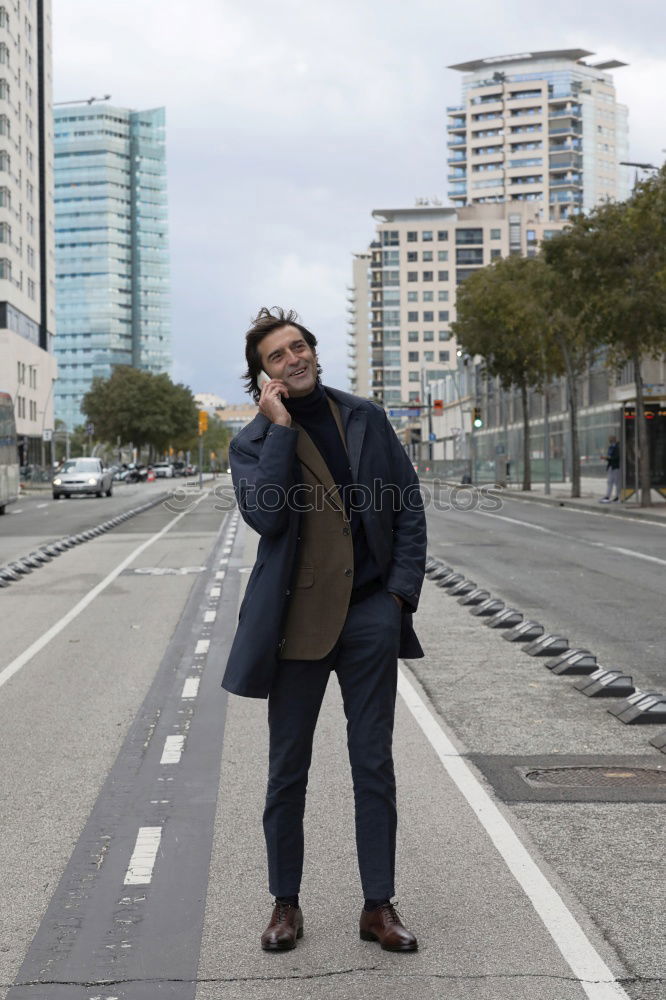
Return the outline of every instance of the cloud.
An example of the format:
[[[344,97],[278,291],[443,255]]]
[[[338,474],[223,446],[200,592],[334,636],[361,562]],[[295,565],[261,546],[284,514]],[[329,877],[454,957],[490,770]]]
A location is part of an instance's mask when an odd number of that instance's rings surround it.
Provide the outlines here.
[[[372,208],[411,205],[417,195],[446,194],[446,105],[459,103],[462,76],[446,66],[474,58],[518,51],[581,47],[631,64],[614,72],[620,99],[629,105],[631,158],[661,163],[661,99],[666,81],[661,47],[666,18],[662,3],[642,0],[639,16],[628,16],[626,5],[599,0],[566,0],[536,8],[533,0],[480,0],[468,7],[435,0],[321,0],[305,5],[299,0],[199,0],[194,7],[175,0],[117,0],[104,4],[83,0],[59,0],[54,5],[55,95],[60,101],[110,93],[117,104],[138,108],[166,105],[167,120],[175,370],[197,390],[216,391],[229,400],[241,399],[242,339],[250,318],[265,301],[293,305],[317,334],[328,379],[346,384],[346,286],[351,278],[351,253],[365,247],[373,235]]]

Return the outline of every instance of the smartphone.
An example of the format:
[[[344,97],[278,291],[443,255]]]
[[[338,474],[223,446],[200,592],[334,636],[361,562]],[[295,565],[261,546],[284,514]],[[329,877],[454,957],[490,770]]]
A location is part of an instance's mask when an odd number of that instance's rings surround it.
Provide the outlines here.
[[[265,384],[271,380],[270,376],[263,370],[261,370],[258,376],[257,381],[260,388]]]

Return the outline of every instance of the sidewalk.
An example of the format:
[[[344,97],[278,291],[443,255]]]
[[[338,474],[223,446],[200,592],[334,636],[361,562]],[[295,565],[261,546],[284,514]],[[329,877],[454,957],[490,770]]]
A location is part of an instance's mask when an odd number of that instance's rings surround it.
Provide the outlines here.
[[[517,864],[515,877],[483,823],[496,807],[490,802],[478,813],[463,794],[454,775],[469,771],[480,800],[491,789],[461,757],[465,749],[436,750],[417,721],[405,693],[411,689],[428,704],[431,689],[462,696],[468,717],[483,719],[488,741],[469,730],[473,749],[514,748],[519,729],[523,735],[519,743],[542,744],[538,732],[544,706],[525,693],[521,706],[522,726],[513,718],[501,723],[498,747],[493,725],[500,722],[487,695],[493,665],[504,660],[525,676],[534,676],[535,664],[480,623],[428,581],[417,627],[428,653],[427,659],[403,666],[396,720],[395,757],[399,799],[398,896],[405,921],[419,936],[419,953],[396,956],[358,938],[358,919],[362,903],[353,837],[353,797],[345,741],[345,723],[337,682],[332,676],[318,723],[306,812],[306,861],[302,897],[306,932],[295,951],[278,954],[260,952],[259,937],[273,905],[266,888],[265,853],[261,821],[267,769],[266,702],[252,699],[229,698],[216,823],[196,1000],[271,1000],[286,987],[293,1000],[372,1000],[380,995],[396,1000],[575,1000],[622,1000],[626,995],[609,974],[578,979],[517,880],[528,866]],[[552,873],[520,823],[504,805],[497,824],[508,822],[538,868],[582,928],[578,955],[594,956],[621,977],[624,967],[559,877]],[[429,725],[446,740],[449,718],[444,716],[445,697],[438,709],[423,709]],[[242,565],[249,566],[254,558],[255,540],[249,531]],[[578,718],[572,728],[583,746]]]
[[[666,522],[666,500],[653,491],[652,495],[653,503],[650,508],[642,508],[637,505],[635,495],[624,502],[601,503],[600,499],[606,495],[606,480],[599,478],[581,478],[581,498],[571,498],[571,482],[559,482],[551,484],[550,496],[546,494],[543,483],[532,484],[532,490],[528,492],[521,490],[517,484],[512,484],[502,491],[507,498],[514,496],[521,499],[561,506],[585,509],[593,509],[598,512],[612,516],[629,517],[647,521]]]

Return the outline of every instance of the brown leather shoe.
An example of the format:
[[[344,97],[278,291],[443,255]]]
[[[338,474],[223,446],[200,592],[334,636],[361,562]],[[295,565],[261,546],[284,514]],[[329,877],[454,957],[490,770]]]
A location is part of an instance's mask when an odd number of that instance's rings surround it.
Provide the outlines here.
[[[404,927],[392,903],[386,903],[370,911],[363,910],[359,921],[361,939],[367,941],[378,941],[383,949],[395,952],[413,952],[418,950],[418,945],[416,937]]]
[[[295,948],[297,939],[303,936],[303,915],[301,909],[290,904],[282,903],[276,901],[269,924],[261,936],[261,946],[263,950],[272,951],[290,950]]]

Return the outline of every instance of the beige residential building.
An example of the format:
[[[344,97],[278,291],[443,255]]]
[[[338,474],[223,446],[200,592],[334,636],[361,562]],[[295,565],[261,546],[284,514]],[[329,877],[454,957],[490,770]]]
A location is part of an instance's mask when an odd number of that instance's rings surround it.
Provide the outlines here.
[[[370,306],[372,395],[391,411],[401,411],[426,399],[428,382],[447,378],[458,370],[457,346],[449,327],[455,316],[456,287],[474,271],[500,257],[511,254],[534,255],[540,242],[562,227],[561,223],[546,223],[532,204],[495,204],[457,208],[420,204],[413,208],[377,209],[372,213],[376,223],[376,237],[370,248]],[[395,412],[391,415],[400,421],[409,418],[408,412]]]
[[[558,220],[589,209],[606,198],[623,200],[630,195],[631,180],[628,168],[619,162],[628,159],[628,109],[617,101],[613,79],[608,70],[627,65],[617,60],[591,63],[584,61],[594,53],[581,49],[567,49],[478,59],[448,67],[462,73],[462,104],[448,108],[449,198],[456,205],[478,205],[496,202],[534,202],[545,219]]]
[[[54,298],[54,249],[51,8],[50,0],[39,4],[9,0],[0,7],[0,389],[13,397],[22,463],[41,461],[43,431],[53,430],[53,386],[57,371],[53,353],[55,325]]]
[[[352,393],[365,397],[371,398],[369,303],[370,299],[369,270],[371,256],[369,251],[355,253],[352,268],[352,285],[347,286],[348,315],[348,365],[350,389]]]

